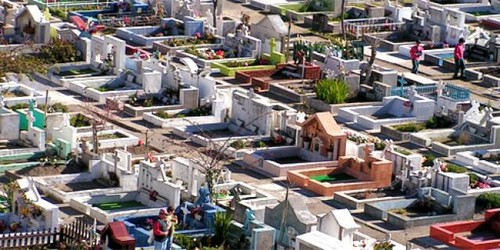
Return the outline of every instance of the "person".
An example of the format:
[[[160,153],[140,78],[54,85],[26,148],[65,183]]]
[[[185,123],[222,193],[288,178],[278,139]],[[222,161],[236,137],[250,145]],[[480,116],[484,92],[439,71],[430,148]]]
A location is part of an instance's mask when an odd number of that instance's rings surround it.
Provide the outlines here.
[[[460,78],[462,79],[466,78],[464,76],[465,65],[464,56],[464,50],[465,50],[464,45],[465,41],[464,38],[460,38],[457,45],[455,47],[454,51],[455,69],[453,79],[457,79],[459,71],[460,71]]]
[[[446,40],[443,42],[443,46],[441,47],[445,48],[449,48],[449,45],[447,41]]]
[[[418,72],[419,62],[421,58],[422,52],[423,54],[423,49],[421,45],[419,40],[416,40],[415,44],[410,50],[410,55],[412,62],[412,73],[417,74]]]
[[[169,232],[168,223],[166,219],[167,215],[167,213],[164,209],[160,209],[158,219],[154,222],[153,226],[154,244],[154,249],[157,250],[165,250],[169,249],[168,246],[170,237],[169,236]]]
[[[171,245],[173,240],[174,230],[175,232],[175,226],[178,222],[177,217],[174,213],[174,208],[171,206],[170,205],[167,209],[167,214],[166,219],[168,226],[168,234],[169,232],[167,243],[167,248],[165,249],[169,250],[171,249]]]

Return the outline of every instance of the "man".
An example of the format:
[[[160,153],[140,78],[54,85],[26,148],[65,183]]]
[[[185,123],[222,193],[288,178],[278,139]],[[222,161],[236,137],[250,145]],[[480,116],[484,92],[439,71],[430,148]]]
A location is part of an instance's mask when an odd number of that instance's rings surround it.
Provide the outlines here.
[[[168,234],[169,234],[167,242],[167,248],[165,249],[170,250],[171,248],[171,244],[172,244],[175,227],[175,226],[178,222],[177,217],[174,213],[174,208],[171,206],[170,205],[167,209],[167,214],[166,219],[168,226]]]
[[[410,50],[410,55],[412,62],[412,73],[417,74],[418,72],[419,62],[421,58],[422,52],[423,54],[423,48],[424,47],[420,46],[420,41],[418,40],[416,40],[415,44]]]
[[[457,79],[458,77],[458,73],[460,70],[460,77],[461,79],[465,79],[464,72],[465,68],[464,53],[464,49],[465,51],[464,45],[465,41],[464,38],[460,38],[457,45],[455,47],[454,52],[455,70],[454,74],[453,79]]]
[[[153,225],[154,243],[154,249],[157,250],[166,250],[170,248],[167,248],[169,243],[169,232],[168,223],[166,220],[167,213],[164,209],[160,209],[158,218]]]

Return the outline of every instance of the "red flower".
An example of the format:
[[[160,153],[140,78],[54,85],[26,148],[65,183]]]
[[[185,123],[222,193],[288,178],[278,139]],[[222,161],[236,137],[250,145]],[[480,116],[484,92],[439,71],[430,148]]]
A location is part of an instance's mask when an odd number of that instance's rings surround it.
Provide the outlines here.
[[[198,39],[201,38],[201,34],[198,32],[193,35]]]

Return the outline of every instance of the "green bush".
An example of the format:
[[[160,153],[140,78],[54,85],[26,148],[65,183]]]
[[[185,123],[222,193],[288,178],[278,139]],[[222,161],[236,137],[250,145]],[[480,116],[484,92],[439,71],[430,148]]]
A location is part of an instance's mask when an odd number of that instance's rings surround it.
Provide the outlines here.
[[[430,129],[449,128],[452,124],[450,120],[446,118],[442,117],[437,117],[433,116],[433,117],[426,121],[425,126],[426,128]]]
[[[479,177],[476,174],[472,173],[467,174],[469,175],[469,184],[473,185],[474,184],[479,181]]]
[[[480,207],[488,209],[497,208],[499,208],[500,206],[500,194],[496,193],[482,193],[484,194],[480,194],[476,199],[476,204]]]
[[[246,147],[246,145],[245,141],[241,140],[237,140],[233,142],[229,145],[232,147],[236,149],[242,149]]]
[[[404,124],[393,126],[397,131],[402,132],[418,132],[426,128],[425,127],[423,124],[417,123],[410,123],[408,124]]]
[[[329,104],[338,104],[343,103],[347,100],[349,92],[349,88],[347,84],[341,80],[335,79],[325,79],[320,81],[315,85],[315,91],[318,99],[322,100]]]
[[[259,148],[266,147],[267,145],[265,142],[261,141],[258,141],[254,142],[254,147]]]
[[[29,104],[23,103],[19,103],[17,104],[16,104],[12,106],[8,107],[12,110],[25,109],[29,107]]]
[[[56,63],[62,63],[73,62],[79,60],[77,53],[76,47],[71,43],[67,41],[57,38],[53,38],[49,44],[43,45],[40,47],[38,57],[43,60],[47,63],[51,64]]]
[[[70,125],[74,127],[84,127],[89,126],[91,125],[88,119],[88,118],[81,114],[79,114],[72,116],[70,119]]]
[[[226,212],[218,212],[215,214],[214,223],[214,235],[213,240],[216,246],[219,245],[224,245],[224,244],[228,238],[230,233],[229,229],[231,224],[232,219],[232,215]]]
[[[433,166],[434,164],[433,162],[437,157],[431,153],[424,155],[425,159],[425,160],[422,164],[422,166],[429,167]]]
[[[446,172],[461,173],[465,173],[469,170],[466,168],[461,166],[455,165],[457,164],[448,163],[446,166]]]

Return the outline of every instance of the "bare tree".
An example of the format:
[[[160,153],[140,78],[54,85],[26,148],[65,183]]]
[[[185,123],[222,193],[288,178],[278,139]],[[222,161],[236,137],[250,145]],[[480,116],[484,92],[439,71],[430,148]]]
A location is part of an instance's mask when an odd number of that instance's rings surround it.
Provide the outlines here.
[[[99,141],[98,132],[100,132],[106,124],[107,121],[111,121],[113,119],[110,119],[112,114],[111,109],[108,104],[104,104],[104,112],[102,112],[96,107],[90,103],[90,100],[87,100],[84,104],[83,108],[88,112],[86,112],[90,117],[90,122],[92,130],[92,141],[93,147],[92,152],[96,154],[99,152]],[[84,88],[84,92],[86,91]]]
[[[364,80],[364,84],[369,84],[373,68],[373,65],[376,59],[377,51],[380,45],[380,39],[376,38],[372,39],[368,39],[365,37],[364,36],[364,40],[369,44],[371,48],[371,52],[369,62],[368,60],[368,65],[365,70],[364,75],[365,76]]]

